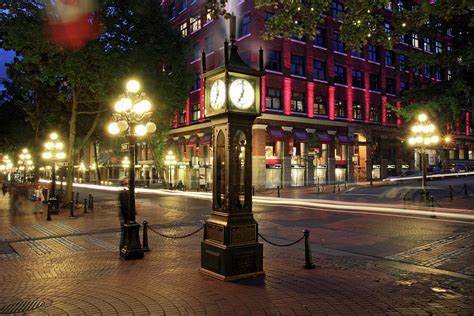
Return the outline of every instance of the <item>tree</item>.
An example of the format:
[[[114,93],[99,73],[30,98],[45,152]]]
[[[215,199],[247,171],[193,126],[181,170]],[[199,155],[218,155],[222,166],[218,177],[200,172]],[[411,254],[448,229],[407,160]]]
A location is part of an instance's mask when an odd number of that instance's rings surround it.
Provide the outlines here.
[[[187,61],[187,42],[183,40],[179,33],[171,28],[163,14],[159,2],[151,0],[140,1],[140,4],[111,0],[101,2],[99,13],[106,30],[104,34],[78,51],[63,50],[50,44],[42,35],[42,1],[11,0],[2,2],[0,17],[0,33],[2,40],[0,47],[11,50],[15,50],[22,59],[18,61],[18,67],[32,67],[41,75],[43,84],[56,88],[55,93],[56,101],[62,105],[61,115],[68,114],[67,145],[68,172],[65,201],[71,200],[74,159],[78,148],[86,144],[93,135],[97,126],[101,125],[101,118],[106,118],[105,112],[123,89],[123,84],[127,77],[134,76],[141,79],[145,90],[152,97],[153,103],[160,105],[155,112],[156,117],[160,118],[158,126],[164,128],[168,126],[168,118],[174,109],[184,103],[188,90],[191,85]],[[43,87],[29,86],[30,93],[38,95]],[[93,119],[77,119],[83,115],[94,115]]]
[[[472,106],[471,97],[473,89],[473,33],[474,21],[472,3],[467,0],[423,1],[417,6],[398,1],[380,0],[348,0],[338,3],[331,0],[308,0],[304,1],[284,0],[255,0],[255,6],[272,12],[271,17],[267,19],[262,38],[269,39],[280,36],[288,39],[292,36],[313,40],[318,33],[318,26],[324,22],[325,15],[335,17],[344,21],[340,26],[341,37],[348,49],[359,50],[368,43],[379,45],[391,50],[403,35],[415,33],[421,37],[426,36],[434,38],[436,34],[446,34],[449,28],[454,35],[452,51],[435,54],[427,59],[425,54],[409,54],[410,67],[423,67],[426,63],[434,68],[440,65],[451,70],[451,80],[439,83],[423,82],[411,92],[406,94],[402,100],[411,105],[399,111],[406,119],[410,119],[421,108],[432,111],[437,114],[441,123],[451,122],[467,107]],[[219,16],[230,17],[229,1],[207,0],[207,5],[215,19]],[[389,12],[385,8],[391,9],[390,19],[388,19]]]

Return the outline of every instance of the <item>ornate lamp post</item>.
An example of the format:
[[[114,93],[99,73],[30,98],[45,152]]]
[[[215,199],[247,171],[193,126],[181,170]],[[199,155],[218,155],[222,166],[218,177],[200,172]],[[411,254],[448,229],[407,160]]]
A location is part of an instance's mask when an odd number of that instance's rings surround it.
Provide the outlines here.
[[[164,164],[167,166],[168,166],[168,176],[169,182],[168,182],[171,187],[172,183],[172,170],[177,163],[176,158],[171,150],[170,150],[165,158]]]
[[[29,168],[33,165],[33,163],[31,159],[31,155],[28,150],[27,148],[24,148],[19,156],[18,164],[22,166],[19,167],[19,169],[23,171],[23,177],[25,183],[27,179],[27,172]]]
[[[130,168],[130,161],[128,156],[127,156],[123,158],[121,162],[122,164],[122,166],[124,170],[124,176],[127,176],[127,170],[131,169]]]
[[[53,132],[49,135],[49,140],[44,144],[45,150],[42,155],[43,159],[52,161],[52,178],[51,193],[49,198],[48,209],[48,220],[50,220],[50,213],[58,213],[58,202],[55,190],[56,184],[56,163],[57,161],[65,159],[66,155],[62,150],[64,146],[62,142],[58,140],[58,134]]]
[[[408,140],[409,145],[415,148],[419,153],[421,158],[422,180],[422,190],[425,191],[426,185],[426,164],[424,155],[427,148],[434,146],[438,144],[440,139],[436,132],[436,127],[432,124],[428,122],[428,118],[426,114],[420,114],[418,117],[418,121],[411,129],[412,134],[410,136]]]
[[[125,241],[120,253],[121,257],[126,260],[129,259],[143,258],[144,253],[139,238],[139,230],[140,226],[135,220],[136,213],[135,200],[135,149],[136,139],[155,132],[156,126],[154,123],[149,121],[151,116],[151,104],[144,92],[140,92],[140,83],[135,80],[129,80],[126,85],[126,92],[114,106],[115,112],[113,115],[114,122],[110,123],[107,130],[112,134],[127,133],[125,135],[129,142],[129,213],[129,222],[124,225],[125,233]]]
[[[10,181],[11,181],[11,176],[10,171],[13,170],[13,166],[14,168],[12,161],[10,160],[8,155],[5,155],[3,158],[3,163],[4,164],[0,165],[0,171],[3,172],[4,170],[7,175],[7,180]]]

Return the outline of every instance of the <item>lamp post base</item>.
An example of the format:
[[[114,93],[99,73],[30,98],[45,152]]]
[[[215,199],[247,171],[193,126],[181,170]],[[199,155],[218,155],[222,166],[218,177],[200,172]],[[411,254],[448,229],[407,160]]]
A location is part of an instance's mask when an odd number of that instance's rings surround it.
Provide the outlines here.
[[[124,225],[124,244],[120,250],[120,256],[123,260],[136,259],[140,259],[144,257],[144,251],[141,245],[140,240],[139,233],[140,225],[135,222],[129,222]]]
[[[55,214],[56,216],[59,212],[59,202],[56,196],[52,196],[54,197],[50,197],[48,203],[48,212],[51,214]]]

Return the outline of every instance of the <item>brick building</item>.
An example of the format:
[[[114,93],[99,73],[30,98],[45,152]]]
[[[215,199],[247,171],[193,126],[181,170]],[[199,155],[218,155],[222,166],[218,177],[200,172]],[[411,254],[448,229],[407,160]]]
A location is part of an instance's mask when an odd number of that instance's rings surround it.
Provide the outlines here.
[[[406,56],[371,44],[360,52],[347,50],[338,33],[340,22],[337,13],[343,10],[343,3],[333,2],[332,11],[320,27],[320,33],[315,40],[277,38],[271,41],[262,41],[261,34],[266,19],[271,16],[271,12],[255,8],[253,1],[242,0],[230,8],[237,17],[237,43],[241,57],[252,67],[258,68],[258,48],[263,47],[266,72],[262,80],[262,116],[256,119],[253,129],[253,184],[258,188],[301,186],[344,181],[359,181],[382,178],[400,173],[404,169],[415,169],[417,157],[403,142],[402,121],[390,108],[402,106],[397,99],[405,90],[427,81],[449,79],[450,71],[441,67],[417,69],[408,69]],[[212,151],[210,122],[205,118],[204,103],[204,90],[201,74],[201,58],[204,50],[208,71],[223,64],[223,43],[228,34],[226,23],[221,20],[212,20],[204,9],[204,2],[199,0],[169,0],[164,2],[170,21],[187,37],[191,38],[193,49],[190,65],[194,71],[194,83],[182,112],[176,114],[173,128],[169,135],[168,146],[176,154],[177,166],[169,169],[173,183],[180,180],[190,188],[206,186],[212,181]],[[455,131],[453,148],[427,151],[429,165],[434,165],[443,160],[474,162],[470,114],[467,110]],[[429,54],[450,50],[451,34],[440,34],[435,38],[422,38],[415,34],[402,36],[397,48]],[[389,32],[391,7],[385,10],[387,20],[386,28]]]

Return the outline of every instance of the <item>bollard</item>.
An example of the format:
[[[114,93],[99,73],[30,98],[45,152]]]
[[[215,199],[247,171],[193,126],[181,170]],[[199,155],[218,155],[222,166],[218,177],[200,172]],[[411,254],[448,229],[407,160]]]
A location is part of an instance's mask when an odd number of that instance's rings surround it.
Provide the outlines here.
[[[452,185],[449,185],[449,195],[451,202],[453,199],[453,189]]]
[[[84,199],[84,214],[88,213],[87,208],[87,199]]]
[[[92,210],[94,210],[94,198],[91,194],[91,200],[90,201],[89,208]]]
[[[340,184],[337,184],[337,189],[339,194],[341,190],[340,189]]]
[[[148,223],[147,221],[143,221],[143,251],[148,252],[150,251],[150,249],[148,245],[148,232],[147,234],[148,227]]]
[[[255,186],[252,186],[252,196],[255,196]]]
[[[336,193],[336,184],[334,184],[333,189],[333,193]]]
[[[74,214],[74,202],[72,199],[69,203],[70,209],[70,216],[68,217],[73,218],[75,217]]]
[[[281,187],[277,186],[277,196],[280,197],[280,188]]]
[[[429,207],[434,207],[434,196],[432,195],[430,196],[429,197]]]
[[[79,204],[79,192],[76,192],[76,198],[75,203],[77,207]]]
[[[468,189],[468,187],[466,183],[464,185],[464,194],[466,198],[469,198]]]
[[[93,210],[92,209],[92,203],[91,199],[92,201],[92,196],[90,193],[88,196],[88,201],[89,209]]]
[[[310,231],[306,229],[304,230],[303,230],[305,242],[305,259],[304,268],[307,269],[314,269],[315,267],[314,263],[312,261],[311,249],[309,243],[309,237]]]
[[[347,179],[344,183],[344,188],[347,189]]]
[[[49,202],[47,212],[47,221],[51,221],[52,220],[51,215],[51,207],[50,203],[52,202]]]
[[[320,186],[318,183],[317,188],[317,194],[319,195],[321,191]]]

